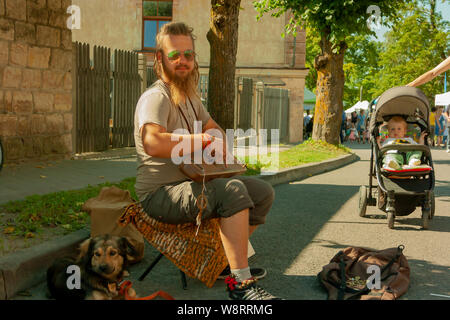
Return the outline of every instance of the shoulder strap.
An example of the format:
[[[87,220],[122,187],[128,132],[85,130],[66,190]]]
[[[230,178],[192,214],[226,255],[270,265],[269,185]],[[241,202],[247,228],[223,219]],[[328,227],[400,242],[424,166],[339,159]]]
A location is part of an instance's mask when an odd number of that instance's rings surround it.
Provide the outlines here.
[[[184,119],[188,127],[189,132],[192,134],[193,134],[193,129],[192,131],[191,126],[187,119],[187,118],[184,113],[182,109],[178,105],[177,108]],[[189,104],[191,107],[195,115],[195,120],[198,120],[198,116],[194,106],[191,100],[188,96],[186,102],[189,100]],[[186,103],[186,107],[188,104]]]
[[[188,99],[195,115],[196,119],[197,120],[198,120],[198,116],[195,110],[195,108],[189,96]]]
[[[192,134],[193,132],[191,129],[190,123],[189,122],[186,117],[184,113],[178,105],[177,107],[178,111],[182,116],[188,127],[189,132]]]

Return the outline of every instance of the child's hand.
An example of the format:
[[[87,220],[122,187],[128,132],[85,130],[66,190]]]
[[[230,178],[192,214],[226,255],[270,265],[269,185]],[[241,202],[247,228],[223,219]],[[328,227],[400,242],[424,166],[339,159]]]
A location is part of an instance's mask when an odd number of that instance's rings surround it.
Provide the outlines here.
[[[380,149],[381,147],[381,141],[380,143],[381,139],[381,136],[377,136],[376,141],[379,147]]]
[[[428,132],[424,132],[426,131],[422,132],[420,136],[419,141],[420,144],[424,144],[425,140],[425,138],[428,134]]]

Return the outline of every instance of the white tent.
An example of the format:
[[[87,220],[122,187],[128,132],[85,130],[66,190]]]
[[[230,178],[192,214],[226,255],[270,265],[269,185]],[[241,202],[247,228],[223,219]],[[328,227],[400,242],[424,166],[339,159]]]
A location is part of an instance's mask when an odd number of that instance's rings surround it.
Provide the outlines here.
[[[441,94],[437,94],[435,97],[435,105],[438,106],[443,106],[450,105],[450,92],[448,92]]]
[[[354,105],[350,108],[346,110],[345,109],[345,113],[352,113],[353,111],[362,110],[360,109],[367,110],[370,103],[366,100],[363,101],[359,101]]]

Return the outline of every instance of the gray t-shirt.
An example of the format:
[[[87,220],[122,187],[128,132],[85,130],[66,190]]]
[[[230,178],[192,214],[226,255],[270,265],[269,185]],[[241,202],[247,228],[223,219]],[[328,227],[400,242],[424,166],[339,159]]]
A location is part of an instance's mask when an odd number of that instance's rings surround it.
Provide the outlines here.
[[[198,115],[198,121],[202,121],[202,128],[210,118],[210,116],[198,97],[190,97],[190,99],[186,99],[186,104],[181,104],[177,107],[171,102],[169,90],[161,80],[159,80],[142,94],[137,104],[135,113],[134,126],[134,135],[138,164],[135,188],[136,193],[140,201],[144,200],[149,194],[164,185],[187,180],[187,177],[179,170],[178,165],[173,163],[171,158],[164,158],[152,157],[145,153],[140,129],[147,123],[154,123],[166,128],[167,132],[171,133],[178,129],[183,128],[187,130],[194,128],[194,121]],[[190,123],[190,129],[187,125],[178,108],[182,108],[183,113]]]

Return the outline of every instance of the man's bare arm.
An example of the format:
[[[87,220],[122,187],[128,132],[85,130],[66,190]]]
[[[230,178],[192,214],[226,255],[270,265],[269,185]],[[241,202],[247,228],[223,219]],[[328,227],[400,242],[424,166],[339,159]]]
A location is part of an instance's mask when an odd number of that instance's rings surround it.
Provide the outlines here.
[[[224,139],[226,138],[226,134],[224,130],[211,118],[207,121],[207,122],[203,128],[203,132],[205,132],[210,129],[215,129],[219,130],[222,134],[222,135],[223,136],[218,138]]]
[[[182,141],[186,139],[190,139],[190,153],[202,148],[204,142],[208,138],[203,134],[185,134],[187,135],[180,134],[168,133],[165,127],[153,123],[146,123],[141,130],[141,134],[144,150],[148,155],[163,158],[170,158],[173,148]],[[182,151],[186,151],[185,147],[181,151],[179,155],[182,156]]]

